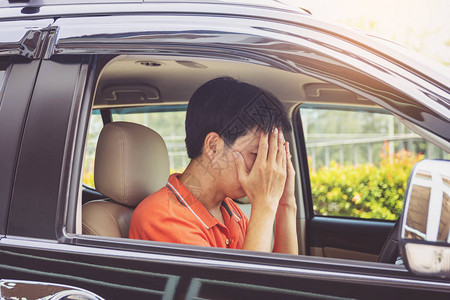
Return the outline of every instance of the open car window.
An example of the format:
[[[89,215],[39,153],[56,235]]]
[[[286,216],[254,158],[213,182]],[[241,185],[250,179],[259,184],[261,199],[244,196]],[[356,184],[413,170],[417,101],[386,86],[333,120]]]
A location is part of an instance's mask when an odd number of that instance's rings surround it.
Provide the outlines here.
[[[222,59],[206,59],[187,57],[159,57],[140,55],[118,55],[105,64],[96,84],[83,162],[83,184],[94,189],[84,188],[82,201],[85,205],[97,200],[118,202],[109,195],[100,195],[95,189],[94,173],[98,137],[104,125],[110,122],[128,122],[143,125],[157,132],[166,144],[170,167],[169,174],[182,172],[189,162],[185,146],[185,119],[188,100],[196,89],[208,80],[222,76],[229,76],[262,87],[280,99],[291,118],[295,120],[294,114],[299,114],[304,138],[295,136],[295,132],[285,138],[292,143],[295,166],[303,167],[298,162],[306,155],[308,163],[313,210],[316,216],[332,216],[392,221],[397,219],[402,209],[403,197],[409,173],[413,163],[424,158],[449,158],[448,153],[429,143],[406,127],[394,116],[377,104],[360,95],[315,77],[249,62],[239,62]],[[305,231],[305,206],[300,176],[304,170],[297,169],[298,188],[296,194],[299,211],[296,225]],[[383,237],[389,233],[393,222],[387,222],[380,233],[376,248],[370,249],[371,261],[376,260],[377,254],[383,243]],[[246,215],[250,216],[251,206],[249,199],[236,200]],[[299,243],[305,245],[304,233],[300,231],[298,235]],[[127,229],[114,237],[127,238]],[[303,143],[307,146],[305,154],[298,146]],[[126,208],[134,209],[135,205],[124,204]],[[353,258],[364,260],[364,255]],[[149,245],[154,245],[154,241],[150,241]]]

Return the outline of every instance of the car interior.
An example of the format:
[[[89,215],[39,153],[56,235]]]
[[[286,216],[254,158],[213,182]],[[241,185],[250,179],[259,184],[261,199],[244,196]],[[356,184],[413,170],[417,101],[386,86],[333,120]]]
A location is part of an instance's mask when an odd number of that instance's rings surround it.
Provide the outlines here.
[[[138,124],[126,122],[112,122],[105,125],[101,132],[97,145],[94,177],[97,191],[110,199],[91,201],[82,206],[83,233],[94,235],[127,238],[130,220],[133,210],[145,197],[164,186],[169,175],[169,160],[166,146],[160,135],[149,128]]]
[[[183,146],[184,116],[188,101],[193,92],[202,84],[213,78],[228,76],[263,88],[278,97],[284,105],[294,129],[286,138],[290,143],[296,175],[296,195],[298,210],[297,223],[300,254],[304,254],[371,261],[376,261],[395,222],[388,222],[387,226],[374,222],[371,226],[380,230],[377,248],[368,252],[363,249],[344,250],[325,253],[323,249],[314,249],[313,245],[304,245],[311,234],[307,229],[308,205],[305,201],[301,177],[308,175],[300,169],[304,164],[299,157],[298,149],[304,149],[302,135],[297,133],[295,120],[299,105],[337,105],[364,110],[376,109],[382,110],[379,106],[355,93],[328,82],[303,74],[296,73],[263,63],[244,60],[196,57],[129,55],[119,55],[108,61],[99,74],[95,89],[90,124],[90,131],[87,137],[83,172],[91,172],[93,177],[92,183],[83,182],[82,193],[79,202],[80,212],[78,216],[77,233],[106,237],[127,238],[130,219],[134,208],[146,197],[164,186],[170,173],[181,172],[188,162]],[[250,217],[250,203],[248,199],[234,199],[247,216]],[[149,120],[158,114],[164,113],[169,122],[158,122],[159,118]],[[170,136],[170,132],[177,130],[177,141]],[[349,224],[355,220],[349,219]]]

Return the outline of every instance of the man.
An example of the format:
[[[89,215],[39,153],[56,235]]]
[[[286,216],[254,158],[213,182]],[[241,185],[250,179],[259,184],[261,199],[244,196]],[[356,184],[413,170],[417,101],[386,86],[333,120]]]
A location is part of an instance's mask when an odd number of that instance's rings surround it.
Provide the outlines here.
[[[166,186],[148,197],[136,208],[131,221],[129,234],[130,238],[208,246],[261,251],[271,251],[274,221],[276,225],[273,252],[298,254],[296,227],[296,204],[294,194],[294,169],[290,158],[289,145],[284,139],[284,133],[291,130],[285,111],[278,99],[257,87],[226,77],[211,80],[204,84],[194,93],[189,102],[186,118],[186,142],[187,152],[191,161],[183,173],[171,175]],[[233,200],[245,196],[251,201],[251,216],[249,221]]]

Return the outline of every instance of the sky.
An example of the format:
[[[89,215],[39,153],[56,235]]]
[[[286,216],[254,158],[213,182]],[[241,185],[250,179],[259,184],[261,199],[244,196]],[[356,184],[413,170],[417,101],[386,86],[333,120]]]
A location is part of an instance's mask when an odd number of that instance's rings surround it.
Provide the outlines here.
[[[391,40],[414,50],[448,67],[450,73],[450,0],[326,0],[295,0],[299,6],[310,10],[314,16],[356,28],[377,36]]]

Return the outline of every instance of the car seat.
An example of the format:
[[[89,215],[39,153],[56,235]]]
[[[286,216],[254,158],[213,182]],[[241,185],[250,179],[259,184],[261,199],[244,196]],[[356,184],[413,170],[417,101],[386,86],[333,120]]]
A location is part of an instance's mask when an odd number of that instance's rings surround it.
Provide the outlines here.
[[[82,205],[82,230],[83,234],[102,236],[127,238],[131,217],[135,207],[149,195],[155,192],[164,186],[168,180],[170,169],[167,148],[161,136],[150,128],[137,124],[126,122],[113,122],[105,125],[100,134],[97,145],[94,170],[95,189],[110,199],[94,200]]]

